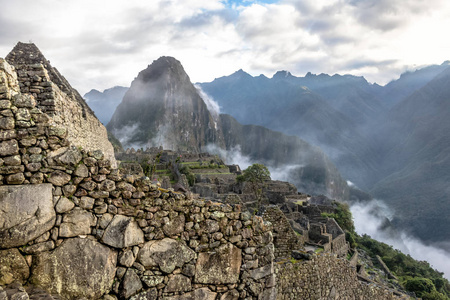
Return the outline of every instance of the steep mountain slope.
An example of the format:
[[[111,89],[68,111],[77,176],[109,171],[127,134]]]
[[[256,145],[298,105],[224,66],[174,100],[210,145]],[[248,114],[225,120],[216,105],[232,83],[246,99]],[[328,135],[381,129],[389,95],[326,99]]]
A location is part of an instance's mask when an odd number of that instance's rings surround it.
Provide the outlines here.
[[[380,161],[383,176],[371,191],[377,197],[385,199],[400,212],[398,222],[409,227],[414,233],[426,240],[436,240],[443,237],[448,240],[450,239],[450,223],[447,217],[450,213],[450,190],[448,184],[450,180],[450,134],[450,69],[449,67],[425,86],[394,106],[387,116],[386,127],[381,130],[378,139],[383,139],[387,150]],[[416,219],[420,217],[420,223]]]
[[[116,86],[109,89],[104,90],[103,92],[93,89],[84,95],[83,97],[94,112],[102,124],[107,124],[110,120],[116,108],[121,102],[123,97],[128,89],[127,87]]]
[[[316,194],[325,194],[338,199],[342,199],[348,197],[348,187],[331,161],[317,148],[310,145],[297,137],[289,136],[258,126],[243,126],[230,116],[213,114],[209,112],[205,103],[199,95],[199,91],[193,86],[180,63],[172,57],[161,57],[138,75],[125,95],[122,102],[117,108],[107,127],[126,147],[135,146],[162,146],[167,149],[180,150],[187,150],[195,152],[205,151],[207,145],[214,145],[222,149],[230,149],[240,147],[243,154],[250,157],[254,161],[262,162],[268,165],[280,168],[289,167],[294,183],[305,192]]]
[[[135,145],[139,147],[150,146],[162,146],[167,149],[184,150],[199,152],[202,147],[210,143],[224,146],[223,139],[216,121],[212,117],[203,101],[179,62],[172,57],[161,57],[146,69],[140,72],[114,113],[107,127],[125,146]]]

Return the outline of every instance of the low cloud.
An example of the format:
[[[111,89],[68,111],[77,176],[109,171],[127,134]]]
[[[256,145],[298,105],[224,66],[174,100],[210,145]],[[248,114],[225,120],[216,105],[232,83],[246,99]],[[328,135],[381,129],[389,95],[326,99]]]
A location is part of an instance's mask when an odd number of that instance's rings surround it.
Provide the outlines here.
[[[119,140],[125,149],[128,148],[140,149],[145,147],[145,144],[136,143],[132,143],[131,141],[133,136],[137,132],[139,125],[137,123],[133,124],[124,126],[119,129],[116,129],[112,131],[113,135]]]
[[[209,111],[215,120],[216,121],[217,121],[220,113],[220,106],[218,102],[216,101],[210,96],[205,93],[200,86],[201,85],[195,85],[195,87],[197,90],[199,94],[205,103]]]
[[[286,181],[287,182],[291,181],[292,176],[291,173],[299,168],[303,167],[303,165],[297,165],[286,165],[279,167],[268,166],[271,175],[271,179],[274,180]]]
[[[432,267],[443,273],[446,278],[450,280],[450,252],[443,249],[450,249],[449,244],[436,244],[438,245],[425,244],[421,241],[411,236],[404,232],[395,232],[386,229],[384,219],[392,219],[392,213],[382,201],[378,200],[356,203],[350,207],[354,220],[356,231],[360,234],[367,234],[375,239],[390,245],[417,260],[429,262]]]
[[[256,161],[247,156],[242,154],[240,146],[238,145],[229,150],[222,149],[215,145],[211,144],[206,147],[206,151],[212,154],[219,155],[220,158],[223,159],[226,164],[235,164],[240,166],[241,170],[244,170],[250,166],[255,163],[261,163],[260,161]],[[262,163],[268,168],[271,175],[271,180],[278,180],[283,181],[290,182],[292,178],[291,172],[293,172],[303,166],[298,164],[290,165],[273,166],[266,163]]]
[[[234,164],[239,165],[242,170],[246,169],[248,167],[254,163],[249,157],[242,154],[241,149],[239,145],[228,150],[223,149],[214,144],[211,144],[207,145],[205,150],[210,153],[213,154],[217,155],[227,164]]]

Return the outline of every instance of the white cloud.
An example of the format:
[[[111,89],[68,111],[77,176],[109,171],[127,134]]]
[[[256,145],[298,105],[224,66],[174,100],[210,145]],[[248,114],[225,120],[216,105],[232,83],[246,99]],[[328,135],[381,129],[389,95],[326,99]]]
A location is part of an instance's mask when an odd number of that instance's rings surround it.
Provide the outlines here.
[[[0,56],[4,57],[18,41],[33,41],[70,82],[83,94],[92,88],[101,90],[116,85],[128,86],[138,72],[160,56],[171,55],[181,61],[193,82],[206,81],[231,73],[241,68],[254,75],[264,74],[270,76],[277,70],[288,70],[295,75],[302,75],[309,71],[313,73],[351,73],[364,76],[370,81],[385,83],[396,77],[409,66],[440,63],[449,58],[450,40],[445,38],[443,29],[450,28],[450,2],[442,0],[407,0],[399,2],[384,0],[333,0],[307,1],[283,0],[270,4],[259,1],[244,2],[212,0],[194,0],[124,1],[52,0],[35,1],[27,0],[0,0]]]
[[[392,219],[392,213],[382,201],[376,200],[366,203],[356,203],[350,207],[354,220],[356,231],[360,234],[369,234],[372,238],[390,245],[417,260],[429,262],[432,267],[444,273],[444,277],[450,279],[450,247],[444,244],[436,245],[425,244],[421,241],[403,232],[393,234],[382,229],[383,222],[383,218]]]

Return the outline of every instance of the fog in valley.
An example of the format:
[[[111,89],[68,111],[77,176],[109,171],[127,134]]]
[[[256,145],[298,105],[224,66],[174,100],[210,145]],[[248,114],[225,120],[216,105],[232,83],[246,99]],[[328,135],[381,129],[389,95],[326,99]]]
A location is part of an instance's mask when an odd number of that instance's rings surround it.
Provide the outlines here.
[[[369,202],[361,202],[351,205],[350,209],[352,213],[357,234],[366,234],[377,240],[388,244],[419,261],[425,261],[429,262],[431,266],[441,272],[444,272],[446,278],[450,280],[450,253],[443,249],[450,249],[450,243],[435,245],[425,243],[405,232],[394,229],[384,226],[385,218],[390,220],[393,214],[382,200],[373,200]]]

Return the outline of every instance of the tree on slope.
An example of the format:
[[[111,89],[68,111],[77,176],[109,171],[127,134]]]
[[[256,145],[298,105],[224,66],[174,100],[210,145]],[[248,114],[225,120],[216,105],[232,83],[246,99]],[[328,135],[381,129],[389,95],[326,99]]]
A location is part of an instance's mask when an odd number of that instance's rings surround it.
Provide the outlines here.
[[[247,168],[247,169],[243,171],[243,174],[238,176],[237,179],[238,182],[245,182],[249,184],[251,190],[255,197],[257,204],[257,210],[260,211],[263,197],[263,189],[265,185],[266,180],[270,180],[270,172],[266,166],[262,164],[255,163]]]

